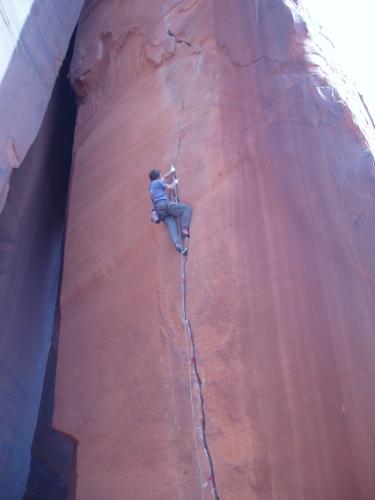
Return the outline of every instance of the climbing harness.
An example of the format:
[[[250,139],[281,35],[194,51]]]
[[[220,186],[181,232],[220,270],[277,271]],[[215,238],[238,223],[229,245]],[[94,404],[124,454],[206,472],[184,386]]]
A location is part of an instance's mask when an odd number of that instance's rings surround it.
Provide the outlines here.
[[[170,203],[163,200],[159,202],[155,205],[154,203],[152,210],[151,209],[150,219],[152,223],[158,224],[164,220],[167,216],[167,209],[169,204]]]
[[[151,210],[150,217],[150,221],[155,224],[159,224],[161,221],[161,219],[155,207]]]

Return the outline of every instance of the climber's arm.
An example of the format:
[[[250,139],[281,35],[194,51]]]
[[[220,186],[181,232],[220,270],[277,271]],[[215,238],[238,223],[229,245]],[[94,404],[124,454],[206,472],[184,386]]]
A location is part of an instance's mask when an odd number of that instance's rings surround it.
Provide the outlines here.
[[[167,183],[165,179],[169,177],[173,174],[175,174],[175,169],[174,165],[171,165],[171,167],[169,171],[162,176],[162,180],[164,184],[167,189],[172,190],[177,186],[178,182],[178,180],[176,176],[171,183]]]

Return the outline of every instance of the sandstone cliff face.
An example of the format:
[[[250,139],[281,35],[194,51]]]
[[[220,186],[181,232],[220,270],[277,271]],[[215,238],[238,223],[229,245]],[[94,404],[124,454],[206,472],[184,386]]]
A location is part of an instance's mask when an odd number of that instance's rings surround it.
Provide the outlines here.
[[[196,498],[251,499],[369,499],[374,497],[375,378],[373,221],[375,188],[372,155],[346,104],[304,50],[308,32],[296,2],[220,0],[146,1],[87,1],[79,25],[71,77],[81,101],[77,125],[61,303],[62,312],[54,426],[78,439],[77,492],[78,500]],[[182,198],[194,205],[191,246],[186,269],[162,228],[148,224],[147,172],[152,168],[166,169],[171,162],[177,162]],[[186,304],[180,292],[186,270]],[[187,313],[189,326],[180,320]]]
[[[84,0],[69,1],[65,0],[25,0],[18,2],[3,0],[0,5],[0,28],[1,50],[0,73],[0,213],[5,205],[12,170],[20,166],[37,135],[43,120],[59,70],[66,54],[71,37],[83,4]]]

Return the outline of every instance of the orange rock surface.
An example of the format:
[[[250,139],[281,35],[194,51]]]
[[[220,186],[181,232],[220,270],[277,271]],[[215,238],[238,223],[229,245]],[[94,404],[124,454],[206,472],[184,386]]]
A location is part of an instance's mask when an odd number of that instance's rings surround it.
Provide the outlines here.
[[[307,54],[308,27],[294,1],[125,1],[87,2],[79,24],[71,77],[81,101],[76,133],[61,303],[61,325],[54,426],[78,439],[77,500],[210,499],[362,500],[375,498],[375,385],[374,230],[375,186],[372,155],[350,109]],[[176,162],[182,199],[194,205],[183,308],[184,261],[173,248],[163,227],[149,224],[148,171],[155,167],[164,170]]]

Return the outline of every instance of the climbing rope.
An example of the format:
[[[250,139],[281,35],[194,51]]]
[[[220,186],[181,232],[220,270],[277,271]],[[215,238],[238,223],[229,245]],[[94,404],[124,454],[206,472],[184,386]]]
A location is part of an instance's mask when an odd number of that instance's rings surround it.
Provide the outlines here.
[[[194,339],[192,334],[191,327],[187,314],[187,255],[181,255],[181,296],[182,300],[181,309],[181,317],[185,333],[186,347],[188,363],[189,382],[190,402],[191,406],[194,443],[200,477],[201,493],[201,500],[205,500],[205,494],[207,486],[211,483],[211,488],[212,498],[218,500],[218,496],[213,471],[213,465],[211,456],[209,452],[205,434],[205,422],[204,405],[202,393],[202,383],[198,371],[196,360]],[[208,477],[204,478],[197,439],[197,432],[199,432],[205,455],[207,460],[209,472]],[[197,424],[197,417],[195,409],[193,391],[193,378],[195,378],[199,401],[200,409],[200,422]],[[180,245],[183,245],[180,220],[178,218],[177,223]],[[179,202],[178,189],[178,185],[176,185],[173,192],[173,201]],[[177,179],[176,171],[174,171],[174,179]]]

